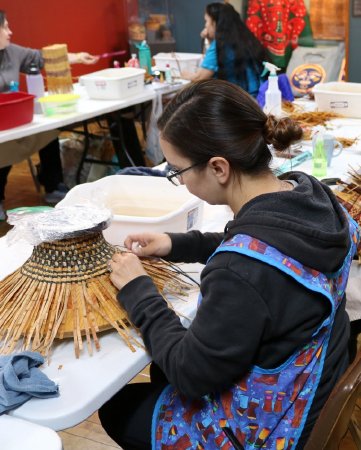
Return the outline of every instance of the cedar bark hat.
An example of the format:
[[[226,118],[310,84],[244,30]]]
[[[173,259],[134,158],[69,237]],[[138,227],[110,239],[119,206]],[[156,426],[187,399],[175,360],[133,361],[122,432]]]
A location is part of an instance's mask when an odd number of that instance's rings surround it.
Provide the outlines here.
[[[143,346],[129,321],[126,313],[116,299],[117,290],[110,280],[109,275],[108,262],[114,253],[120,249],[105,241],[101,231],[109,225],[111,217],[110,211],[106,209],[96,209],[83,206],[73,206],[51,210],[38,214],[31,214],[15,221],[15,228],[9,232],[10,240],[15,241],[22,237],[35,246],[31,256],[21,267],[0,282],[0,353],[7,354],[20,348],[35,351],[48,355],[54,340],[73,336],[76,358],[83,350],[83,336],[90,355],[93,351],[93,345],[99,351],[98,332],[109,329],[115,329],[133,352],[136,346]],[[161,260],[147,258],[142,260],[145,269],[161,293],[165,289],[174,294],[182,293],[191,286],[181,279],[175,267]]]

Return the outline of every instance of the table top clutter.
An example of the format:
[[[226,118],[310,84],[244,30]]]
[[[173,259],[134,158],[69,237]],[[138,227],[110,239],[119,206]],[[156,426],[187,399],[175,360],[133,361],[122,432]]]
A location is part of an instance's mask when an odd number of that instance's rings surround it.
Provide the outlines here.
[[[72,341],[60,341],[55,346],[49,364],[42,368],[48,377],[59,384],[61,397],[44,400],[33,399],[11,412],[10,416],[22,419],[57,430],[71,427],[84,420],[127,383],[151,361],[145,350],[139,348],[133,353],[119,338],[115,332],[105,332],[100,338],[101,350],[92,356],[84,352],[79,359],[75,359]],[[76,92],[80,95],[78,112],[64,117],[44,117],[36,114],[31,124],[0,132],[0,143],[39,132],[63,126],[155,98],[155,88],[147,87],[138,95],[122,100],[92,100],[86,95],[84,87],[76,85]],[[5,236],[0,241],[0,251],[2,258],[0,265],[0,279],[11,273],[26,261],[32,251],[31,244],[17,243],[10,247]],[[357,141],[353,146],[344,149],[339,157],[333,159],[326,176],[347,179],[350,167],[359,168],[361,159],[361,142]],[[200,226],[201,231],[222,231],[225,224],[232,216],[231,211],[223,206],[212,206],[204,204],[203,220]],[[361,119],[339,119],[332,120],[327,131],[338,137],[358,138],[361,127]],[[190,294],[188,301],[174,300],[174,308],[182,314],[184,325],[189,324],[196,311],[198,291],[194,289]],[[312,161],[308,159],[293,169],[310,173],[312,169]],[[195,276],[200,272],[202,265],[182,265],[183,269]],[[274,157],[272,168],[276,169],[284,163],[284,158]],[[311,141],[304,141],[301,150],[310,151]],[[358,276],[359,270],[353,272]]]
[[[108,399],[127,383],[150,362],[150,357],[143,348],[138,348],[133,352],[121,341],[115,332],[106,332],[100,336],[101,350],[90,357],[85,351],[79,359],[74,358],[73,342],[63,341],[57,343],[51,356],[50,364],[44,367],[45,374],[60,385],[60,397],[46,400],[33,399],[10,413],[11,416],[20,418],[58,430],[73,426],[84,420],[101,406]],[[29,245],[17,243],[13,247],[9,247],[4,236],[0,241],[0,252],[7,264],[0,264],[0,278],[4,277],[20,266],[30,255],[33,248]],[[226,222],[232,218],[232,213],[227,207],[204,204],[203,220],[200,229],[204,231],[222,231]],[[198,288],[191,291],[187,301],[177,299],[173,301],[174,308],[182,314],[183,324],[188,325],[195,314],[198,294]],[[200,264],[182,265],[182,269],[189,273],[195,278],[202,268]],[[357,148],[354,156],[361,155],[361,148]],[[338,171],[339,177],[344,174]],[[304,169],[302,164],[299,169]]]

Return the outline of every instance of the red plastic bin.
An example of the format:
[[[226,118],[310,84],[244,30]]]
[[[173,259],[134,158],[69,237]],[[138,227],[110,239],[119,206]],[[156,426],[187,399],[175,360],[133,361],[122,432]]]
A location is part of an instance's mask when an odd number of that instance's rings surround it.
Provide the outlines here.
[[[30,122],[33,120],[34,108],[34,100],[35,96],[24,92],[10,92],[8,93],[0,93],[0,130],[4,130],[16,127]]]

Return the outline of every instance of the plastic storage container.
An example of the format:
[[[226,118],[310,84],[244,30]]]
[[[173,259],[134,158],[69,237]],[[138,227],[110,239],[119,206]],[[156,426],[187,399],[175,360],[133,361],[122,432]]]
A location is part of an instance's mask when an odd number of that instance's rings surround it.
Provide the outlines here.
[[[30,122],[33,120],[34,108],[34,100],[35,96],[24,92],[9,92],[9,93],[0,93],[0,130],[4,130],[16,127]]]
[[[144,88],[144,80],[145,70],[140,68],[128,68],[114,68],[106,69],[88,74],[80,77],[80,83],[85,86],[87,92],[90,98],[97,99],[122,99],[140,93]]]
[[[34,63],[32,63],[26,76],[27,92],[37,97],[34,100],[34,112],[38,114],[42,113],[42,108],[38,101],[39,98],[43,97],[45,93],[44,80],[40,70],[38,66]]]
[[[81,95],[75,94],[68,93],[70,94],[55,94],[42,97],[37,100],[41,105],[44,115],[47,116],[61,115],[73,113],[77,111],[78,101]]]
[[[180,77],[180,71],[186,70],[190,71],[194,71],[198,68],[203,57],[203,54],[184,53],[176,52],[178,53],[173,52],[171,53],[159,53],[154,56],[155,65],[159,70],[164,71],[167,69],[167,65],[168,63],[171,70],[172,76],[176,77]]]
[[[320,83],[313,88],[314,97],[319,111],[328,111],[337,113],[346,117],[356,117],[361,118],[361,83],[343,82],[331,82],[327,83]]]
[[[108,242],[117,245],[123,244],[124,238],[131,233],[146,232],[184,232],[194,229],[199,229],[202,223],[203,205],[202,201],[188,192],[185,186],[174,186],[164,177],[121,175],[112,175],[90,183],[86,183],[74,187],[58,205],[62,206],[80,204],[92,202],[98,205],[104,205],[111,209],[114,214],[110,227],[103,231],[104,236]]]

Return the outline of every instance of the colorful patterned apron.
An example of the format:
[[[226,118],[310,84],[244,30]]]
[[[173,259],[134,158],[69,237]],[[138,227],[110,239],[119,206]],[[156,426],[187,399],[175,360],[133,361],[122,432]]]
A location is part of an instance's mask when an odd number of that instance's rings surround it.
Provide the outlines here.
[[[221,394],[208,395],[194,401],[188,400],[171,386],[167,386],[159,398],[153,415],[152,434],[152,448],[158,450],[206,449],[252,449],[257,448],[283,450],[290,450],[295,448],[302,431],[321,377],[328,343],[336,311],[343,298],[350,267],[359,239],[359,230],[357,224],[349,217],[351,244],[348,254],[341,269],[335,273],[326,275],[303,265],[263,242],[246,235],[238,235],[220,245],[211,257],[220,252],[237,252],[264,262],[284,272],[311,291],[320,293],[330,302],[332,309],[330,314],[313,334],[312,341],[297,351],[280,366],[273,369],[265,369],[255,366],[237,383]]]

